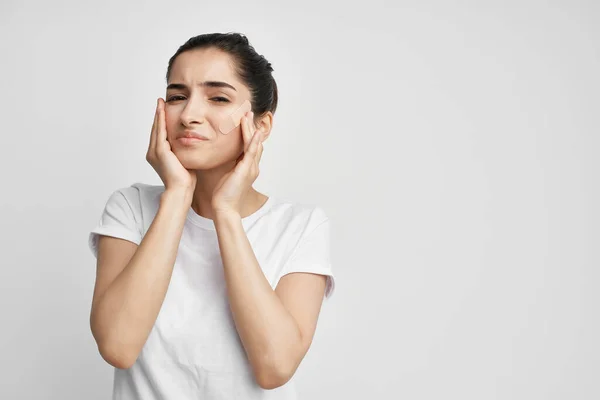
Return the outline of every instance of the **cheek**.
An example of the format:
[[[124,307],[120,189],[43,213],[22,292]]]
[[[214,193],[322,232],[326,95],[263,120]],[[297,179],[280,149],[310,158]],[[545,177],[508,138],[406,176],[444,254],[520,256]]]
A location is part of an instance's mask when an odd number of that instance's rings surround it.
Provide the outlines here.
[[[222,149],[225,153],[230,154],[237,153],[243,149],[243,141],[242,136],[241,127],[237,127],[227,134],[223,134],[217,130],[217,146]]]
[[[221,124],[230,120],[232,112],[231,110],[225,110],[208,113],[205,116],[205,121],[211,127],[206,127],[208,131],[212,131],[213,136],[215,139],[215,145],[225,150],[236,151],[243,148],[242,127],[241,123],[227,134],[223,134],[220,130]],[[174,110],[169,111],[165,110],[165,125],[168,141],[174,138],[180,128],[179,125],[179,120],[180,114]]]
[[[222,110],[221,112],[213,114],[210,120],[212,126],[214,130],[219,136],[223,136],[225,137],[233,135],[235,132],[235,130],[230,131],[229,133],[225,134],[221,131],[221,128],[230,124],[231,124],[231,110]]]

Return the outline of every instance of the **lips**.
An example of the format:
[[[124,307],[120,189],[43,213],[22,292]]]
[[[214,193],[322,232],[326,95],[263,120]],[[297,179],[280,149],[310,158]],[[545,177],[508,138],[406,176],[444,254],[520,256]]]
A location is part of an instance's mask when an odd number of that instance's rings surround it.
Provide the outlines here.
[[[210,140],[207,137],[197,132],[193,131],[186,130],[182,136],[181,134],[178,138],[178,139],[185,138],[193,139],[206,140]]]

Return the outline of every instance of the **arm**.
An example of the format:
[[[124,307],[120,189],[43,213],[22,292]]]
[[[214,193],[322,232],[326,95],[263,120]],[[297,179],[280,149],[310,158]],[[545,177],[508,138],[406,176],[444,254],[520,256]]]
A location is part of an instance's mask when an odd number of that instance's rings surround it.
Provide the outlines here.
[[[134,364],[149,335],[158,315],[167,291],[192,194],[186,192],[164,191],[161,196],[160,206],[156,216],[139,246],[124,240],[101,235],[98,245],[97,275],[90,318],[91,329],[102,357],[110,364],[118,368],[129,368]]]
[[[299,273],[289,274],[281,278],[275,292],[271,287],[258,263],[242,225],[240,214],[228,213],[217,214],[215,221],[231,309],[238,332],[258,383],[262,388],[271,389],[283,385],[292,377],[309,348],[313,337],[325,290],[326,277],[322,275]]]

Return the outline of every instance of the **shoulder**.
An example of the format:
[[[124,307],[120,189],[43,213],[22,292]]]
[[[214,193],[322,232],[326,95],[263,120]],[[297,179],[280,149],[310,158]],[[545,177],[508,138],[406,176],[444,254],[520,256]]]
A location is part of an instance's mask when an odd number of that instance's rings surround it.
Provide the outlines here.
[[[163,193],[165,189],[163,185],[152,185],[140,182],[137,182],[124,189],[136,194],[141,199],[150,199],[159,196]]]
[[[137,209],[141,209],[151,204],[160,200],[161,193],[164,192],[164,186],[160,185],[152,185],[139,182],[135,182],[128,186],[116,189],[112,196],[122,195],[132,208]]]
[[[160,193],[165,189],[162,187],[137,182],[130,185],[113,190],[109,197],[101,214],[97,224],[90,233],[89,238],[90,247],[97,257],[98,236],[103,235],[121,238],[139,244],[148,226],[152,219],[152,215],[158,207],[160,199]]]
[[[125,213],[135,220],[141,232],[145,232],[151,222],[158,211],[160,203],[160,197],[164,190],[164,186],[160,185],[152,185],[140,182],[135,182],[128,186],[116,189],[112,194],[107,204],[107,211],[117,214],[121,213]]]
[[[304,232],[306,233],[322,224],[330,222],[330,217],[325,207],[315,203],[291,201],[287,199],[277,198],[272,211],[282,219],[284,219],[288,226],[293,226],[297,228],[302,227]]]

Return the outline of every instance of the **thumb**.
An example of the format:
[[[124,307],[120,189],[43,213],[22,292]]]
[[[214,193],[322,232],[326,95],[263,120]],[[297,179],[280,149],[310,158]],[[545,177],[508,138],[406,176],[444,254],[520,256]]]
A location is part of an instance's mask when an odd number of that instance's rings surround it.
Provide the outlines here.
[[[244,157],[244,152],[242,152],[240,156],[236,159],[235,165],[237,166],[237,165]]]

